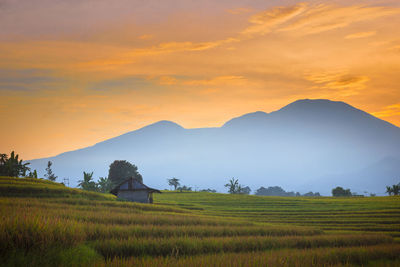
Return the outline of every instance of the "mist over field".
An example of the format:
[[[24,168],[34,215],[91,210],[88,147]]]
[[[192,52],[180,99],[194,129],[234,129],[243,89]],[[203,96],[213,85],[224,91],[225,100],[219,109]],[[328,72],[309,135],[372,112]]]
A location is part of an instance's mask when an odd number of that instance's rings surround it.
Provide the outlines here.
[[[94,171],[94,177],[107,177],[109,165],[115,160],[126,160],[137,165],[147,185],[161,189],[168,188],[167,178],[176,177],[184,184],[198,189],[213,188],[225,193],[224,184],[232,177],[239,179],[240,183],[250,186],[253,192],[261,186],[280,186],[287,191],[298,191],[302,193],[310,191],[317,191],[324,195],[331,195],[331,189],[337,186],[346,187],[359,194],[374,193],[382,196],[385,192],[385,187],[398,182],[400,170],[400,128],[344,103],[326,100],[311,100],[305,99],[294,102],[274,112],[268,113],[257,111],[230,120],[220,127],[208,128],[186,129],[172,121],[160,121],[142,128],[79,150],[63,153],[54,157],[34,160],[30,161],[32,169],[37,169],[39,176],[43,175],[48,160],[52,161],[54,171],[61,181],[64,177],[70,178],[70,186],[77,186],[77,180],[81,180],[83,171]]]

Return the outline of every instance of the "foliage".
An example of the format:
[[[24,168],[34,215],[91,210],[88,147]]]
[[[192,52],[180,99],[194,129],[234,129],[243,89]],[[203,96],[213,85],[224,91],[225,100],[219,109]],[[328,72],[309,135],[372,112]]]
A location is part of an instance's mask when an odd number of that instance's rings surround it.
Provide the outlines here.
[[[332,189],[332,195],[335,197],[345,197],[352,196],[352,194],[350,190],[351,189],[342,189],[344,188],[337,186],[339,187],[335,187],[337,188]]]
[[[177,188],[177,190],[181,191],[179,192],[188,191],[192,191],[192,187],[189,187],[185,185],[182,186]]]
[[[295,194],[294,192],[286,192],[285,190],[278,186],[272,186],[274,187],[263,188],[265,187],[260,187],[260,188],[256,190],[255,195],[264,196],[292,196],[290,197],[296,196],[300,196],[300,193]]]
[[[48,161],[47,168],[44,170],[46,170],[46,174],[44,175],[47,179],[51,181],[55,181],[57,178],[53,172],[51,168],[52,164],[52,162],[50,161]]]
[[[30,170],[29,166],[28,168],[29,163],[23,163],[23,159],[19,160],[19,155],[12,151],[9,158],[7,154],[0,154],[0,176],[7,176],[14,177],[25,176],[26,172]]]
[[[112,190],[113,186],[113,185],[110,179],[102,177],[100,177],[97,183],[97,187],[99,192],[106,193],[110,192]]]
[[[179,179],[178,179],[175,177],[174,177],[170,179],[167,179],[169,185],[174,187],[174,190],[178,190],[176,189],[178,188],[180,184]]]
[[[318,192],[313,193],[311,190],[310,192],[303,194],[303,196],[312,197],[320,197],[320,193]]]
[[[214,189],[213,189],[207,188],[209,189],[203,189],[198,192],[201,192],[215,193],[218,192]]]
[[[28,172],[30,173],[25,177],[32,178],[38,178],[38,175],[36,169],[32,172]]]
[[[79,181],[78,187],[82,188],[83,190],[92,191],[97,191],[97,185],[93,180],[93,172],[89,173],[84,172],[83,171],[84,179]]]
[[[143,179],[141,175],[138,171],[138,167],[125,160],[116,160],[110,165],[109,170],[108,179],[111,181],[113,186],[115,186],[121,183],[125,180],[131,177],[140,181],[141,182],[143,182]]]
[[[250,194],[251,190],[249,186],[246,186],[240,189],[242,190],[238,191],[242,194],[248,194],[246,195]]]
[[[251,190],[248,186],[243,187],[245,186],[239,184],[239,180],[234,178],[233,178],[228,181],[230,182],[224,185],[224,186],[228,188],[228,192],[231,194],[250,194]]]
[[[228,188],[228,192],[231,194],[236,194],[238,192],[239,188],[239,184],[238,179],[233,178],[231,179],[230,179],[228,183],[224,185],[224,186]]]
[[[391,186],[392,187],[388,186],[385,188],[387,189],[386,192],[387,193],[390,195],[399,195],[400,191],[400,182],[399,184]]]

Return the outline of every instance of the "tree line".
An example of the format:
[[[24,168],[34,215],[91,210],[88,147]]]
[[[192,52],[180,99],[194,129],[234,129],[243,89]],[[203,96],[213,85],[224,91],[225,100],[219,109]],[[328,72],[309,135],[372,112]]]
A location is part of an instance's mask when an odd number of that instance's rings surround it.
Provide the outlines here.
[[[115,160],[109,167],[108,177],[100,177],[96,183],[93,178],[93,172],[83,172],[83,179],[79,181],[78,187],[86,190],[107,193],[113,188],[121,183],[128,178],[132,177],[143,183],[143,177],[138,171],[137,166],[125,160]],[[0,176],[39,178],[36,170],[31,171],[29,164],[20,159],[19,155],[12,151],[9,156],[4,153],[0,153]],[[310,192],[303,194],[291,191],[287,192],[279,186],[271,186],[266,188],[262,186],[253,194],[263,196],[320,196],[319,192]],[[250,194],[251,190],[250,187],[240,184],[238,179],[232,178],[224,185],[230,194]],[[180,192],[187,191],[192,191],[192,187],[181,185],[178,178],[174,177],[167,180],[169,185]],[[332,190],[332,196],[337,197],[357,196],[357,194],[353,193],[348,189],[338,186]],[[52,162],[48,161],[44,176],[51,181],[56,181],[58,177],[54,173],[52,169]],[[400,183],[386,187],[386,192],[390,195],[400,195]],[[199,192],[217,192],[213,189],[204,189]],[[373,193],[371,196],[375,196]]]

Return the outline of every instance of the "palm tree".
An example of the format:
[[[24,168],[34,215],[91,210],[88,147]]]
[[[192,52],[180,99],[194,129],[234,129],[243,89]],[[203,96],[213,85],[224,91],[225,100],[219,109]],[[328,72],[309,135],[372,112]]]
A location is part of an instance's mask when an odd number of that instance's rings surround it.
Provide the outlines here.
[[[79,181],[78,187],[79,187],[85,190],[92,191],[97,191],[97,187],[96,183],[92,180],[93,173],[94,172],[90,173],[83,172],[84,175],[84,179]]]
[[[386,193],[388,193],[390,195],[399,195],[400,191],[400,182],[399,184],[391,186],[390,188],[390,186],[386,186]]]
[[[388,193],[390,197],[391,194],[392,196],[393,190],[392,192],[392,187],[388,186],[386,186],[386,193]]]
[[[394,195],[399,195],[400,191],[400,182],[399,184],[395,185],[392,186],[392,191]]]
[[[23,159],[19,160],[19,155],[12,151],[9,158],[6,154],[0,154],[0,175],[14,177],[25,176],[27,171],[31,169],[28,167],[29,163],[23,163]]]
[[[225,187],[229,188],[228,191],[229,193],[233,194],[237,193],[240,188],[240,186],[238,182],[238,179],[233,178],[229,180],[229,183],[225,184]]]
[[[110,179],[102,177],[100,177],[97,184],[98,188],[99,191],[103,193],[107,193],[111,190],[113,185],[112,184]]]

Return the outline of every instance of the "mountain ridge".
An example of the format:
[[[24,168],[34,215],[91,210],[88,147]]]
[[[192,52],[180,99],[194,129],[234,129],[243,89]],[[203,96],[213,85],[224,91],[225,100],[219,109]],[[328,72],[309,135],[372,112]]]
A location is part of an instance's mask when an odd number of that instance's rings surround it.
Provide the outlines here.
[[[71,177],[74,185],[83,171],[95,171],[95,176],[107,176],[108,164],[117,159],[124,159],[136,164],[150,185],[155,187],[166,186],[166,177],[178,176],[184,184],[203,187],[214,187],[222,191],[227,178],[236,177],[253,187],[257,186],[280,185],[286,189],[295,190],[305,184],[316,181],[322,188],[325,183],[321,177],[329,177],[339,169],[346,173],[354,173],[386,157],[400,158],[399,152],[400,142],[400,128],[375,117],[346,103],[320,99],[316,100],[302,99],[291,103],[276,111],[268,113],[261,111],[246,114],[229,120],[220,127],[187,129],[174,122],[165,120],[156,122],[136,130],[99,142],[92,146],[73,151],[65,152],[53,157],[29,161],[32,167],[38,169],[39,175],[48,159],[53,161],[54,171],[62,176]],[[362,181],[348,181],[354,186],[371,192],[370,188],[362,188]],[[385,181],[392,181],[389,176]]]

